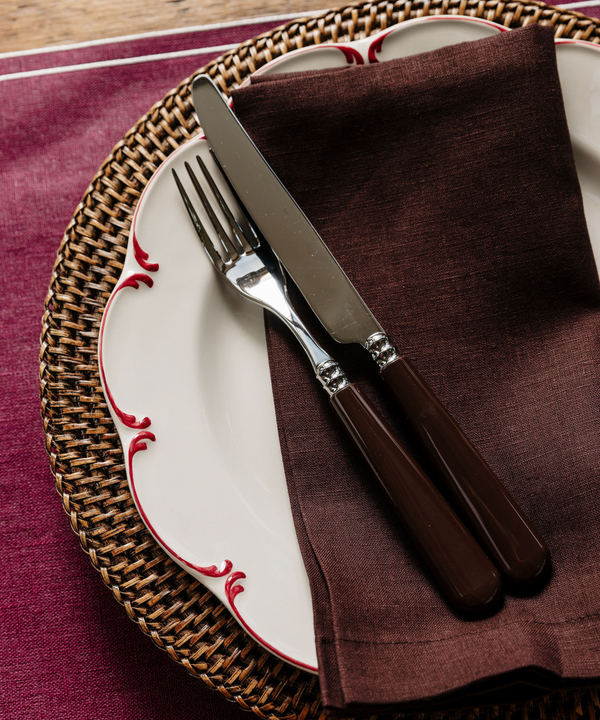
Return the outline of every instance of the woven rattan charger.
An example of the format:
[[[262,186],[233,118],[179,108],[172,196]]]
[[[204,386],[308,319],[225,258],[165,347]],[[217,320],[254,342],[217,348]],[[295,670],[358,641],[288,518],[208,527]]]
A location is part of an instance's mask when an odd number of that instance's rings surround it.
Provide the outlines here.
[[[129,493],[122,448],[101,389],[97,361],[98,335],[104,308],[121,272],[131,222],[138,199],[151,176],[171,152],[200,131],[193,116],[189,77],[142,117],[114,149],[95,176],[66,231],[58,251],[43,318],[40,361],[42,415],[51,467],[65,510],[85,552],[130,618],[177,662],[211,688],[260,717],[299,720],[324,718],[317,677],[284,663],[253,641],[240,627],[221,602],[163,552],[144,525]],[[480,17],[513,28],[535,22],[553,25],[556,37],[583,39],[600,44],[600,21],[537,2],[501,2],[497,0],[409,0],[405,2],[360,3],[333,10],[313,18],[294,21],[240,45],[198,71],[209,73],[225,92],[270,60],[297,48],[328,42],[349,42],[375,33],[395,24],[423,15],[450,14]],[[521,718],[600,718],[599,687],[559,692],[536,702],[452,713],[453,717],[486,718],[517,716]]]

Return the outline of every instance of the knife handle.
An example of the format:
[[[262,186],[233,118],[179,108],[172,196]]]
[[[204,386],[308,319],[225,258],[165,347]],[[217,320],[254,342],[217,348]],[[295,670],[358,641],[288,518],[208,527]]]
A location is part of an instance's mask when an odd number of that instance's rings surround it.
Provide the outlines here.
[[[453,606],[463,612],[480,612],[492,607],[501,598],[501,580],[498,572],[484,552],[454,513],[442,496],[399,440],[390,426],[356,384],[351,384],[331,396],[330,401],[352,437],[373,469],[400,519]]]
[[[382,377],[402,411],[408,418],[438,470],[455,502],[462,512],[466,523],[501,573],[518,586],[525,587],[532,585],[542,577],[550,567],[550,554],[548,548],[517,504],[473,445],[458,426],[414,366],[407,358],[401,357],[385,366],[381,371]]]

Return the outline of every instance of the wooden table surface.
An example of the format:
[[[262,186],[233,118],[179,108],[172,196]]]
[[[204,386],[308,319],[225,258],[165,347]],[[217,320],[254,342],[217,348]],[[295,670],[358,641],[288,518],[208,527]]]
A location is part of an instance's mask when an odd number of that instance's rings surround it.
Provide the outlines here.
[[[213,23],[239,20],[253,17],[293,13],[312,12],[329,7],[323,0],[227,0],[221,3],[214,0],[30,0],[26,2],[16,3],[12,0],[0,0],[0,53],[75,43],[104,38]]]

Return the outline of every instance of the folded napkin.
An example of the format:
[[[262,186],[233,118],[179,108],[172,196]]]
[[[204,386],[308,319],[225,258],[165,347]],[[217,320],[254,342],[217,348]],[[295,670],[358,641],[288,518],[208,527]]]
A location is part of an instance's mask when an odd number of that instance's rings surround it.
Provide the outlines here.
[[[234,109],[254,141],[318,230],[369,306],[404,354],[410,357],[547,541],[553,557],[553,576],[539,592],[526,597],[507,590],[501,610],[486,618],[471,621],[453,614],[385,499],[365,461],[346,436],[290,332],[268,317],[268,343],[282,452],[296,527],[311,585],[322,694],[326,708],[357,712],[387,708],[414,709],[515,701],[557,686],[557,679],[581,683],[600,676],[600,501],[598,497],[600,405],[598,356],[599,282],[586,226],[560,90],[552,30],[534,25],[496,36],[382,64],[260,78],[234,93]],[[434,473],[384,391],[364,350],[331,342],[315,322],[317,336],[397,428],[430,474]]]

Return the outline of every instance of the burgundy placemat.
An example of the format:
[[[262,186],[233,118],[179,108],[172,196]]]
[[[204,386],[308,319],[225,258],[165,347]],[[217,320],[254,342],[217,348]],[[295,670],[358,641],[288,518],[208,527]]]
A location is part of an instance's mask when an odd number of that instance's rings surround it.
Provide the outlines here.
[[[250,717],[189,676],[137,629],[104,586],[79,546],[57,496],[44,447],[44,435],[40,421],[38,367],[40,319],[58,245],[65,229],[90,181],[113,146],[151,106],[218,51],[207,50],[201,35],[168,39],[138,39],[144,52],[173,52],[193,46],[206,50],[205,56],[174,57],[123,66],[118,60],[138,55],[126,41],[57,52],[0,55],[0,91],[3,101],[0,144],[0,196],[4,210],[0,218],[3,279],[1,286],[2,356],[0,423],[6,451],[0,461],[3,502],[0,508],[0,539],[2,550],[2,674],[0,682],[0,716],[8,718],[82,719],[104,717],[132,720],[139,718],[241,718]],[[539,717],[565,712],[593,715],[599,705],[595,689],[584,693],[552,698],[546,703],[515,710]],[[560,33],[589,32],[589,24],[574,24],[572,15],[545,10],[542,17],[555,19]],[[258,33],[259,27],[218,28],[211,42],[235,42]],[[539,13],[535,4],[499,10],[499,18],[517,24]],[[365,23],[376,30],[378,22],[400,22],[396,5],[392,15],[370,15]],[[363,22],[368,9],[339,14],[345,25]],[[319,707],[301,705],[302,717],[319,717]],[[76,512],[66,497],[62,500],[76,528]],[[98,63],[102,65],[71,70],[77,62]],[[495,717],[498,711],[473,712],[478,717]],[[7,72],[33,73],[6,80]],[[490,8],[479,3],[477,13],[490,13]],[[288,717],[295,717],[297,708],[287,706]],[[69,66],[69,72],[56,71],[56,65]],[[336,15],[336,33],[344,35]],[[106,60],[118,62],[113,66],[103,65]]]

